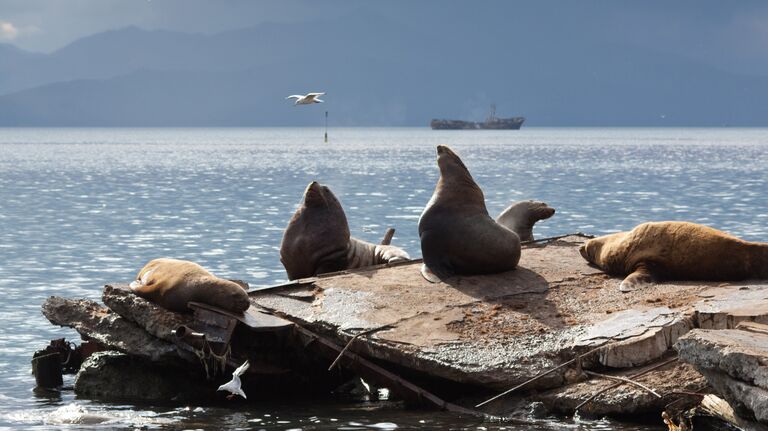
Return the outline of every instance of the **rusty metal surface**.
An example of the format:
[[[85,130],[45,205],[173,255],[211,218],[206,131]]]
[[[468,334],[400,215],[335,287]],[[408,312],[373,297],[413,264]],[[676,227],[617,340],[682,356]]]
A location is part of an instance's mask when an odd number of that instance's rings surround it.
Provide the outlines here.
[[[425,281],[419,273],[420,261],[389,267],[370,268],[318,277],[273,291],[265,288],[251,293],[252,302],[316,331],[331,335],[342,345],[357,333],[387,325],[393,328],[362,337],[352,347],[355,352],[391,362],[446,379],[500,389],[516,384],[589,349],[580,339],[615,313],[629,309],[642,311],[662,307],[669,309],[671,314],[688,317],[694,314],[693,305],[701,300],[700,291],[719,285],[715,283],[665,283],[628,293],[618,291],[620,279],[608,277],[599,270],[589,266],[579,254],[578,248],[585,238],[572,235],[550,243],[525,247],[517,270],[495,275],[454,277],[446,282],[434,284]],[[533,386],[552,387],[564,384],[563,373],[554,373]],[[732,293],[742,285],[735,283],[724,288]]]

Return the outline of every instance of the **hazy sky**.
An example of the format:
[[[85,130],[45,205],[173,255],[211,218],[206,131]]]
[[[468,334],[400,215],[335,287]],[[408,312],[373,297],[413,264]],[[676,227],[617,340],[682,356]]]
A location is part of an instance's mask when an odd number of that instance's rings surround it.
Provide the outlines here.
[[[566,39],[575,27],[584,32],[602,32],[607,40],[615,37],[634,44],[705,62],[718,68],[746,74],[768,75],[768,1],[712,1],[708,0],[658,1],[585,0],[581,1],[415,0],[359,1],[277,0],[273,1],[239,0],[0,0],[0,43],[10,43],[28,50],[50,52],[67,44],[80,37],[107,30],[133,25],[146,29],[163,29],[195,33],[212,33],[251,26],[270,21],[300,23],[348,14],[351,9],[364,9],[413,25],[456,27],[457,33],[481,29],[485,21],[523,18],[540,24],[540,31],[559,33]],[[523,43],[536,45],[536,34],[532,34]],[[565,20],[572,20],[571,26],[548,25]]]

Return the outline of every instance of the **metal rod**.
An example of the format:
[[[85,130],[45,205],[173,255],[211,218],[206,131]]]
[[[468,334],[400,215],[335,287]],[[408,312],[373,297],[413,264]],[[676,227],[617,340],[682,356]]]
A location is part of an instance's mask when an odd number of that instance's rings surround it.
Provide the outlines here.
[[[626,382],[620,381],[610,386],[598,391],[591,396],[575,407],[574,412],[579,411],[580,408],[587,404],[600,395],[608,391],[623,385]],[[631,375],[630,378],[633,379],[640,377],[650,372],[667,365],[678,360],[678,358],[676,357],[671,359],[655,365],[641,372]]]
[[[572,363],[598,351],[608,346],[607,344],[593,349],[559,365],[546,371],[542,372],[520,384],[505,391],[485,401],[475,405],[476,409],[488,403],[504,396],[522,387],[547,375]]]

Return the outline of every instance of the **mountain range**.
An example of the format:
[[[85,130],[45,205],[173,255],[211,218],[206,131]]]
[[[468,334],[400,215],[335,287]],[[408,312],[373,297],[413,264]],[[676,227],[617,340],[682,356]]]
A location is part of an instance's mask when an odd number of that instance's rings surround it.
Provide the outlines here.
[[[696,60],[633,44],[629,39],[609,38],[598,29],[582,29],[567,20],[548,24],[574,27],[572,33],[553,35],[531,23],[500,19],[480,28],[474,22],[442,27],[434,22],[422,26],[394,21],[391,17],[352,11],[349,15],[310,23],[271,23],[213,34],[199,34],[124,28],[84,37],[52,53],[33,53],[0,43],[0,126],[322,126],[326,109],[332,126],[427,126],[432,118],[483,120],[491,103],[497,104],[497,116],[525,116],[529,126],[767,126],[768,77],[719,69]],[[293,106],[286,95],[319,91],[327,92],[324,105]]]

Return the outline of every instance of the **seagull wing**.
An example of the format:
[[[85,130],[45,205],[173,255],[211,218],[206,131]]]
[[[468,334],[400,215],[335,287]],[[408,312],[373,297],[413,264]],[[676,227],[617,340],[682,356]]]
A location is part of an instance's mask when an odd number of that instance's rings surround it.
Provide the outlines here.
[[[322,96],[326,94],[325,92],[318,92],[316,93],[309,93],[307,94],[308,98],[310,96],[314,98],[315,97],[317,97]]]
[[[237,378],[243,374],[249,367],[249,365],[250,365],[248,360],[247,359],[244,363],[233,372],[233,377]]]
[[[285,98],[285,100],[294,98],[298,100],[303,98],[306,96],[300,95],[291,95]]]

